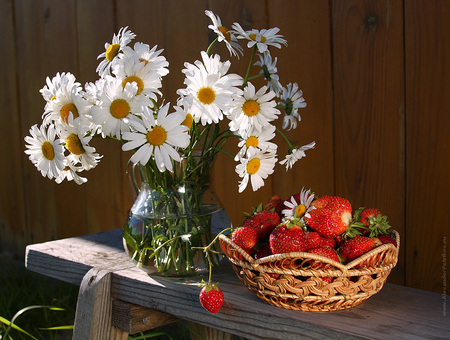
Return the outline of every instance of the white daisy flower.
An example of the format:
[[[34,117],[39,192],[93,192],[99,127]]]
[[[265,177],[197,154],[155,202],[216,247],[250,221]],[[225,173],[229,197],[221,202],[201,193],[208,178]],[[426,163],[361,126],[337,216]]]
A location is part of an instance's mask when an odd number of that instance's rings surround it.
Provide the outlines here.
[[[231,131],[239,131],[239,135],[244,135],[246,131],[254,128],[259,131],[270,122],[276,119],[280,112],[276,107],[276,102],[272,100],[275,96],[275,92],[271,91],[266,93],[268,87],[264,86],[255,93],[255,88],[251,83],[247,83],[247,86],[245,87],[243,92],[233,96],[233,102],[229,103],[231,111],[229,115],[230,122],[229,124]]]
[[[184,82],[187,86],[186,89],[178,90],[178,94],[186,98],[185,101],[191,104],[190,110],[195,122],[200,122],[204,125],[218,122],[223,119],[223,115],[232,99],[232,94],[238,90],[234,87],[237,78],[223,74],[228,71],[229,65],[220,62],[220,57],[216,56],[207,56],[205,52],[202,52],[203,63],[196,62],[195,65],[185,63],[186,68],[182,71],[187,75]]]
[[[275,136],[275,132],[276,128],[274,125],[268,124],[259,131],[254,128],[247,132],[241,137],[237,147],[241,148],[235,158],[236,162],[237,161],[246,154],[249,148],[258,148],[259,150],[276,152],[277,148],[277,144],[270,142]]]
[[[290,199],[284,202],[285,209],[282,210],[282,214],[285,220],[299,219],[302,221],[305,216],[309,217],[309,212],[316,208],[311,206],[311,204],[314,199],[314,194],[309,190],[305,190],[305,188],[302,188],[301,193],[291,196]]]
[[[86,183],[87,179],[78,175],[77,172],[84,170],[80,167],[75,166],[69,162],[67,166],[59,173],[58,177],[56,177],[55,182],[59,184],[65,179],[69,180],[67,181],[71,181],[73,180],[76,184],[80,185]]]
[[[273,46],[281,49],[281,44],[287,46],[287,42],[282,35],[276,34],[279,32],[279,28],[263,29],[261,30],[253,29],[249,31],[245,31],[237,22],[232,25],[233,30],[231,32],[234,34],[236,34],[238,39],[244,39],[248,40],[247,47],[250,48],[256,45],[257,48],[260,53],[263,53],[267,51],[269,46]]]
[[[285,159],[279,162],[280,165],[286,164],[286,171],[290,169],[297,161],[306,156],[305,150],[306,151],[315,147],[315,142],[311,143],[301,147],[296,147],[291,150],[290,150],[288,155],[286,155]]]
[[[282,129],[290,128],[287,130],[295,129],[297,126],[297,121],[301,121],[301,117],[297,110],[300,108],[305,108],[307,105],[303,97],[303,92],[299,88],[297,83],[289,83],[284,89],[283,87],[282,97],[281,97],[283,101],[278,104],[285,106],[285,115],[283,121]]]
[[[91,113],[94,120],[97,124],[101,126],[103,137],[110,136],[119,139],[124,131],[130,131],[130,123],[133,121],[141,121],[136,115],[142,112],[142,106],[152,105],[151,100],[145,96],[135,96],[138,89],[136,83],[127,83],[123,89],[122,82],[119,78],[107,77],[100,95],[98,98],[98,104],[91,107]]]
[[[239,60],[239,54],[243,55],[243,49],[237,41],[237,39],[233,33],[225,27],[222,24],[220,17],[209,10],[206,10],[205,13],[212,21],[212,25],[208,26],[213,32],[217,34],[218,43],[224,41],[231,55],[236,56]]]
[[[122,80],[122,84],[125,89],[126,83],[136,83],[138,89],[136,94],[139,95],[141,94],[147,96],[157,102],[157,95],[161,96],[162,94],[158,89],[162,87],[162,81],[160,73],[164,73],[163,68],[154,68],[154,64],[142,62],[137,58],[132,55],[131,56],[122,58],[113,65],[112,72],[118,78]]]
[[[105,59],[101,61],[96,70],[100,77],[103,77],[111,74],[111,68],[115,61],[117,61],[117,57],[119,54],[131,40],[135,38],[135,34],[128,30],[128,26],[120,28],[120,29],[117,35],[113,35],[112,43],[105,43],[105,52],[101,53],[96,59],[105,58]]]
[[[70,88],[77,87],[81,92],[81,84],[77,82],[75,76],[70,73],[57,73],[51,80],[48,76],[46,79],[46,85],[39,91],[42,95],[45,101],[49,102],[55,99],[57,91],[62,87],[66,88]]]
[[[68,79],[60,83],[60,86],[51,100],[46,103],[44,114],[42,116],[44,126],[53,123],[58,124],[67,124],[69,114],[72,114],[76,118],[80,117],[87,125],[91,123],[89,112],[91,103],[84,98],[82,90],[78,83],[76,83]]]
[[[140,42],[136,42],[133,48],[127,46],[123,51],[123,59],[132,58],[136,58],[138,62],[143,62],[145,66],[150,64],[149,71],[150,72],[158,74],[160,78],[161,77],[166,76],[169,72],[169,68],[168,70],[169,63],[165,57],[160,55],[163,51],[163,49],[157,51],[157,45],[150,49],[149,45]]]
[[[264,179],[265,179],[274,172],[274,168],[277,161],[276,155],[274,151],[265,152],[254,148],[250,148],[247,153],[246,157],[241,157],[240,160],[241,163],[236,166],[236,173],[243,179],[239,183],[239,193],[243,192],[247,186],[249,181],[251,181],[253,192],[264,186]]]
[[[172,159],[179,162],[182,159],[176,149],[188,147],[190,137],[187,131],[187,127],[181,124],[186,117],[176,112],[168,115],[169,103],[160,108],[156,120],[155,119],[152,112],[145,106],[142,116],[142,123],[132,122],[135,132],[123,132],[123,139],[129,141],[122,146],[122,151],[127,151],[137,149],[130,159],[131,162],[145,165],[153,155],[156,164],[160,172],[167,170],[173,171]]]
[[[61,141],[56,139],[56,129],[53,124],[49,125],[47,131],[44,124],[38,128],[36,124],[31,127],[29,131],[31,135],[24,138],[27,150],[24,151],[29,157],[30,161],[34,164],[44,177],[51,179],[58,176],[61,170],[65,168],[64,148],[61,143]]]
[[[255,65],[259,65],[262,69],[260,72],[268,82],[268,88],[274,91],[278,95],[280,94],[283,88],[279,80],[279,76],[277,74],[277,69],[276,65],[277,61],[277,57],[273,62],[270,52],[266,52],[263,54],[258,54],[260,61],[255,62]]]
[[[79,118],[73,119],[73,115],[70,115],[68,124],[62,125],[62,129],[60,132],[60,136],[64,143],[65,147],[70,153],[66,158],[71,163],[75,165],[80,163],[83,170],[89,170],[96,167],[102,156],[96,153],[96,149],[88,144],[92,138],[91,131],[85,126],[83,126]]]

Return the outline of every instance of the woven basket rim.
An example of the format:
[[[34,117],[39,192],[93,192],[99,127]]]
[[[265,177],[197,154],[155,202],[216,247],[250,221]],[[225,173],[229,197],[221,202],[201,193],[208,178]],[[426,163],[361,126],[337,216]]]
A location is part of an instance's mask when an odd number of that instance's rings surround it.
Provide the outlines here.
[[[345,265],[341,263],[321,255],[305,252],[293,252],[271,255],[261,258],[256,260],[252,257],[244,250],[236,244],[228,237],[222,234],[219,236],[220,240],[227,243],[233,247],[246,261],[233,259],[236,265],[249,269],[262,271],[270,273],[280,273],[285,271],[285,269],[281,271],[265,265],[269,263],[283,260],[296,259],[309,259],[323,262],[331,265],[335,268],[341,270],[326,271],[313,269],[311,272],[329,276],[355,276],[371,274],[392,269],[396,265],[397,261],[387,266],[374,268],[355,268],[361,263],[377,255],[390,249],[395,251],[397,260],[400,244],[400,237],[397,231],[392,230],[398,247],[390,243],[381,245],[375,248],[350,262]],[[292,274],[304,274],[304,271],[300,271],[290,270]]]

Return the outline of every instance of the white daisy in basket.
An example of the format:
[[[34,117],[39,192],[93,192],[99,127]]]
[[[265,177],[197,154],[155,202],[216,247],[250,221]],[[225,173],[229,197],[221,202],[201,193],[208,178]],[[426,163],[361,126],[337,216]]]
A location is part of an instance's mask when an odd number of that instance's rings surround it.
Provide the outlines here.
[[[65,166],[64,148],[61,143],[57,138],[55,126],[52,124],[48,126],[47,131],[44,124],[38,128],[36,124],[31,127],[29,131],[31,135],[24,138],[27,150],[25,152],[31,161],[41,173],[45,177],[51,179],[58,176],[60,172]]]
[[[125,89],[126,83],[136,83],[137,87],[137,95],[143,95],[147,96],[157,102],[157,95],[161,96],[162,94],[159,90],[162,86],[162,81],[160,73],[164,73],[164,67],[154,68],[152,63],[147,63],[139,61],[139,59],[132,56],[131,57],[121,58],[118,62],[113,65],[113,72],[116,77],[122,80],[122,84]]]
[[[106,77],[103,85],[103,89],[99,92],[98,103],[91,108],[91,113],[94,120],[97,124],[101,126],[103,136],[110,136],[119,139],[124,131],[130,131],[130,121],[141,121],[136,115],[142,112],[142,106],[152,105],[151,100],[145,96],[136,96],[136,92],[138,91],[136,83],[127,83],[124,89],[120,79],[110,77]]]
[[[241,163],[236,166],[236,172],[242,179],[239,183],[239,193],[243,192],[247,186],[250,179],[253,191],[255,191],[264,186],[264,180],[273,173],[277,160],[275,152],[271,151],[267,152],[254,148],[250,148],[247,152],[246,157],[241,157],[240,160]]]
[[[69,162],[75,165],[80,163],[83,170],[89,170],[96,167],[102,156],[97,153],[95,148],[89,145],[92,138],[92,134],[88,127],[84,126],[79,118],[73,119],[73,115],[69,115],[68,124],[61,125],[60,137],[70,154],[66,157]]]
[[[260,72],[264,77],[267,80],[268,88],[274,91],[278,95],[280,94],[283,88],[279,80],[279,76],[277,74],[277,66],[276,68],[277,58],[272,60],[271,54],[267,52],[263,54],[258,54],[260,60],[254,63],[262,68]]]
[[[283,202],[286,208],[282,210],[282,214],[285,220],[299,219],[302,220],[305,216],[309,216],[309,211],[310,211],[316,208],[311,206],[311,204],[314,199],[314,194],[309,190],[302,188],[301,192],[295,195],[291,196],[289,200]]]
[[[219,16],[214,14],[212,11],[206,10],[205,13],[212,21],[212,25],[208,26],[213,32],[217,34],[217,38],[218,42],[225,42],[226,46],[230,53],[230,55],[235,55],[239,60],[239,55],[243,55],[243,48],[239,44],[236,37],[232,32],[222,25],[221,20]]]
[[[202,51],[203,64],[197,62],[193,65],[186,62],[184,71],[186,76],[185,80],[186,88],[178,90],[178,94],[184,97],[186,102],[191,104],[190,110],[195,122],[200,122],[204,125],[218,122],[223,119],[224,111],[228,111],[228,105],[232,100],[232,96],[237,90],[235,85],[236,78],[224,74],[225,69],[219,58],[213,56],[209,57]],[[229,66],[225,66],[227,71]]]
[[[48,76],[46,79],[46,85],[39,91],[42,95],[45,101],[49,102],[55,99],[57,91],[62,87],[70,88],[75,87],[79,88],[81,91],[81,84],[77,82],[75,76],[70,73],[60,73],[58,72],[51,80]]]
[[[63,180],[67,179],[67,181],[72,181],[72,180],[79,185],[83,184],[87,182],[87,179],[78,175],[78,172],[80,172],[84,169],[82,167],[76,166],[68,162],[68,164],[64,169],[60,171],[59,175],[55,178],[56,183],[60,184]]]
[[[269,46],[273,46],[281,49],[281,44],[287,46],[287,42],[282,35],[276,34],[279,32],[279,28],[276,27],[268,29],[264,29],[260,30],[254,29],[246,31],[237,23],[232,24],[232,33],[237,35],[237,39],[244,39],[248,40],[247,45],[248,48],[251,48],[256,45],[257,48],[260,53],[263,53],[267,51]]]
[[[99,64],[96,70],[100,77],[103,77],[111,74],[111,68],[114,62],[118,60],[118,56],[120,52],[122,52],[125,47],[131,40],[135,38],[135,34],[128,30],[128,26],[120,29],[117,35],[115,33],[113,36],[112,43],[105,43],[105,52],[101,53],[96,59],[105,58]]]
[[[169,68],[168,70],[169,63],[165,57],[160,55],[163,51],[163,49],[157,50],[157,45],[150,49],[149,45],[140,42],[136,42],[133,48],[128,46],[124,48],[122,58],[136,58],[138,62],[143,62],[145,66],[150,65],[150,72],[157,73],[161,78],[169,73]]]
[[[306,155],[305,151],[306,151],[315,147],[315,142],[311,143],[301,147],[295,147],[290,150],[288,155],[286,155],[285,159],[279,162],[280,165],[286,164],[286,171],[290,169],[297,161],[304,157],[306,157]]]
[[[284,88],[281,97],[283,101],[278,104],[285,106],[285,115],[283,120],[283,124],[282,128],[286,130],[289,126],[289,130],[297,128],[297,121],[300,122],[301,118],[300,114],[298,113],[298,109],[308,106],[303,97],[303,92],[299,88],[297,83],[290,83]]]
[[[257,129],[253,128],[248,131],[245,131],[244,135],[241,135],[240,141],[237,146],[241,148],[240,149],[235,158],[236,161],[238,161],[240,157],[244,156],[249,148],[257,148],[261,150],[272,151],[276,152],[278,145],[269,141],[275,137],[275,132],[276,128],[274,125],[268,124],[259,131]]]
[[[142,123],[136,122],[131,123],[135,132],[123,132],[123,139],[129,141],[122,146],[123,151],[133,150],[137,149],[130,159],[131,162],[144,165],[149,161],[152,155],[160,173],[166,170],[173,171],[172,159],[179,162],[181,158],[176,148],[186,148],[189,144],[190,137],[187,131],[187,127],[181,123],[185,120],[185,116],[176,112],[168,114],[169,103],[159,109],[156,121],[152,112],[147,106],[142,113]]]
[[[273,99],[275,95],[274,91],[269,91],[266,93],[268,87],[264,86],[256,92],[255,88],[252,83],[248,83],[244,90],[233,96],[233,102],[229,104],[231,111],[228,117],[230,120],[229,126],[232,131],[239,131],[239,135],[244,135],[246,131],[255,128],[256,130],[260,130],[269,123],[277,118],[280,112],[276,107],[276,103]]]

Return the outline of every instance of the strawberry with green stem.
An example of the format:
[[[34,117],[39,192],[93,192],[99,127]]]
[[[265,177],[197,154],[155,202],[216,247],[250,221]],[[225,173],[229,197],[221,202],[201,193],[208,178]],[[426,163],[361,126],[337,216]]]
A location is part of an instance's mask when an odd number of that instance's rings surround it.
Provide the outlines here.
[[[199,299],[201,304],[208,312],[213,313],[218,313],[222,307],[224,302],[224,295],[222,291],[218,286],[218,283],[212,283],[211,277],[212,273],[211,253],[218,254],[218,252],[212,249],[213,246],[218,239],[221,234],[225,232],[230,230],[232,228],[227,228],[222,231],[212,240],[210,244],[205,247],[195,247],[204,251],[208,260],[209,266],[209,274],[208,283],[203,280],[199,287],[203,287],[202,288],[199,295]]]

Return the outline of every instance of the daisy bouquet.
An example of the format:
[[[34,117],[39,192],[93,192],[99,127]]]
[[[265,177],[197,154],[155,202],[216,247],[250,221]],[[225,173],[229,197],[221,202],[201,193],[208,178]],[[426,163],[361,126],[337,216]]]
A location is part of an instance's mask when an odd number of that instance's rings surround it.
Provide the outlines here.
[[[236,163],[236,172],[240,178],[237,191],[243,192],[250,183],[254,192],[262,187],[266,178],[273,173],[278,159],[278,146],[272,141],[278,132],[288,144],[289,152],[279,163],[289,170],[297,161],[305,156],[305,151],[314,147],[315,142],[302,146],[293,146],[282,131],[295,129],[301,118],[298,111],[306,106],[303,94],[296,83],[284,86],[280,83],[276,68],[277,58],[272,58],[269,48],[280,48],[287,43],[277,28],[244,30],[237,22],[228,29],[223,26],[219,17],[210,11],[205,11],[212,23],[208,27],[216,33],[216,38],[194,63],[185,62],[185,86],[177,91],[178,99],[174,106],[164,102],[161,90],[163,77],[169,73],[168,62],[159,49],[137,41],[132,48],[129,44],[136,36],[127,27],[121,28],[105,46],[105,51],[97,57],[101,60],[97,68],[99,79],[82,87],[72,73],[59,73],[51,79],[47,78],[46,84],[40,91],[46,103],[41,126],[34,125],[26,138],[26,153],[42,175],[59,183],[66,180],[82,184],[88,180],[80,174],[96,167],[102,157],[91,144],[93,138],[101,137],[119,141],[124,151],[133,151],[130,162],[138,166],[142,181],[148,190],[162,193],[145,208],[154,213],[160,211],[164,219],[150,223],[153,234],[149,238],[144,230],[149,228],[147,222],[141,223],[139,233],[129,231],[124,238],[133,259],[141,264],[144,259],[155,261],[156,268],[170,267],[181,263],[181,267],[189,268],[194,253],[179,250],[182,245],[193,246],[193,236],[201,222],[179,219],[167,220],[168,216],[197,212],[203,217],[203,197],[209,186],[209,173],[211,163],[219,152],[228,153]],[[221,60],[220,56],[211,52],[216,43],[224,43],[232,56],[238,59],[247,50],[251,58],[245,75],[229,73],[231,62]],[[235,156],[223,149],[230,138],[236,142],[240,148]],[[260,76],[266,80],[265,85],[257,89],[252,81]],[[277,128],[273,122],[282,117],[282,128]],[[219,123],[226,118],[229,126],[221,128]],[[124,226],[131,228],[134,222],[129,220]],[[171,195],[162,195],[169,190]],[[175,200],[167,201],[169,196]]]

